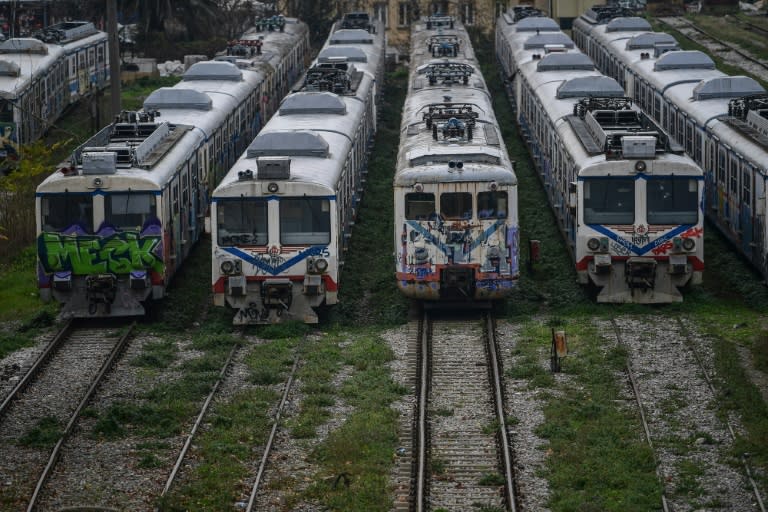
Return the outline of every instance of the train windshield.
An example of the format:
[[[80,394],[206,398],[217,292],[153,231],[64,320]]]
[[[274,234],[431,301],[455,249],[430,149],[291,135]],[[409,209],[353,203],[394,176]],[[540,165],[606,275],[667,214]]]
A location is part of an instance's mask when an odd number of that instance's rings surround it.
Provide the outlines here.
[[[433,193],[408,193],[405,197],[405,213],[406,219],[413,220],[429,220],[431,215],[434,215],[436,211],[435,204],[435,197]]]
[[[633,224],[635,209],[635,184],[633,179],[590,179],[584,181],[584,223],[589,224]]]
[[[507,218],[507,192],[480,192],[478,195],[478,199],[477,214],[479,219]]]
[[[249,245],[266,245],[268,240],[267,201],[243,200],[218,200],[217,205],[217,240],[219,245],[224,246]]]
[[[88,233],[93,233],[93,196],[89,194],[69,194],[42,196],[41,201],[41,208],[42,230],[48,232],[59,232],[76,225]]]
[[[445,219],[452,220],[467,220],[472,218],[473,209],[472,194],[467,192],[456,192],[454,193],[443,193],[440,197],[440,213]]]
[[[116,228],[126,230],[141,230],[148,221],[157,221],[156,204],[156,199],[154,194],[150,193],[126,193],[122,194],[110,194],[105,197],[105,222],[110,225]]]
[[[649,224],[696,224],[698,220],[698,184],[696,179],[680,179],[665,178],[661,179],[652,179],[647,182],[647,219]]]
[[[327,244],[331,241],[330,224],[330,200],[321,198],[305,198],[286,198],[280,201],[280,243],[286,245]]]

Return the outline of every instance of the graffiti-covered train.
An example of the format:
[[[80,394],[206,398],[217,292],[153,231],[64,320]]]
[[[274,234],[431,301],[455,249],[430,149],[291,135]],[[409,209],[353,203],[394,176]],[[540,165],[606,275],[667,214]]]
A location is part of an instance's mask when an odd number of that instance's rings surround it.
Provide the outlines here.
[[[61,302],[64,317],[99,317],[143,315],[151,300],[163,298],[172,275],[180,268],[203,231],[210,191],[255,135],[267,114],[268,99],[286,91],[289,79],[300,75],[309,47],[307,25],[297,20],[281,18],[280,26],[263,25],[243,37],[260,41],[259,51],[238,58],[198,62],[191,66],[175,86],[161,88],[148,95],[141,111],[124,112],[74,151],[69,161],[37,187],[36,204],[39,291],[43,299]]]
[[[519,277],[519,240],[517,179],[494,114],[491,98],[464,26],[450,16],[433,15],[414,25],[412,32],[408,93],[404,104],[394,186],[394,245],[397,286],[403,294],[426,305],[445,305],[449,303],[480,304],[507,298]]]
[[[81,98],[105,88],[109,83],[109,71],[107,34],[96,29],[93,23],[82,21],[68,21],[39,30],[32,37],[7,39],[0,44],[0,129],[2,137],[0,152],[0,158],[18,159],[20,145],[30,143],[40,138],[58,119],[66,108]]]
[[[704,265],[703,240],[703,174],[701,168],[651,119],[634,106],[617,82],[596,70],[593,61],[578,49],[551,18],[530,16],[516,22],[505,12],[497,21],[496,40],[497,55],[506,78],[517,121],[575,264],[578,281],[594,290],[598,302],[668,303],[682,301],[681,289],[701,282]]]
[[[705,214],[764,277],[768,280],[768,206],[766,177],[768,173],[768,94],[763,86],[749,76],[730,76],[718,70],[710,56],[698,51],[682,51],[673,37],[669,34],[652,31],[646,19],[621,16],[622,12],[605,7],[588,11],[574,23],[574,39],[605,73],[617,79],[629,97],[668,132],[703,169],[705,178]]]
[[[354,22],[368,28],[344,29],[337,23],[301,85],[284,99],[276,113],[251,143],[213,193],[211,210],[212,246],[212,282],[215,305],[229,307],[236,312],[233,321],[236,325],[276,323],[291,320],[317,324],[319,309],[337,303],[341,268],[363,190],[369,150],[376,128],[376,107],[380,91],[385,49],[383,31],[360,13],[356,13]]]

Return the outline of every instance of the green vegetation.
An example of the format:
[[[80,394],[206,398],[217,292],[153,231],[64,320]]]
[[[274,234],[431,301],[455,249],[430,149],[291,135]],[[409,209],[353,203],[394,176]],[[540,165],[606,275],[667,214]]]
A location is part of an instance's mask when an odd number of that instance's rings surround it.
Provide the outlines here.
[[[19,439],[19,444],[26,447],[50,449],[58,442],[62,435],[64,429],[56,417],[44,417],[39,421],[37,425]]]

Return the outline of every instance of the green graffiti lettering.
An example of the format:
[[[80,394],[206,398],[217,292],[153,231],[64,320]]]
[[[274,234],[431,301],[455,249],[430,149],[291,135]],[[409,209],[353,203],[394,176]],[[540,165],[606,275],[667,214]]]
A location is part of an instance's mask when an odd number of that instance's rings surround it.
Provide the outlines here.
[[[161,257],[154,252],[162,242],[159,236],[140,237],[137,232],[120,232],[107,237],[100,237],[92,235],[66,235],[55,233],[42,233],[38,239],[38,255],[41,265],[47,273],[59,271],[71,271],[76,274],[88,274],[109,272],[123,274],[136,270],[154,270],[161,273],[165,270]]]

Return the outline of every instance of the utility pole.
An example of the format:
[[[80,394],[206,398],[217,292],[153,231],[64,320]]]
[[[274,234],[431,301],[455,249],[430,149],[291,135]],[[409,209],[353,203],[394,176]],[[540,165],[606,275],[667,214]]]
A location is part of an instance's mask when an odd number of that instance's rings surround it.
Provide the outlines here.
[[[121,112],[121,82],[120,78],[121,62],[119,50],[119,43],[117,23],[117,9],[116,0],[106,0],[107,6],[107,26],[109,49],[110,77],[110,122]]]

